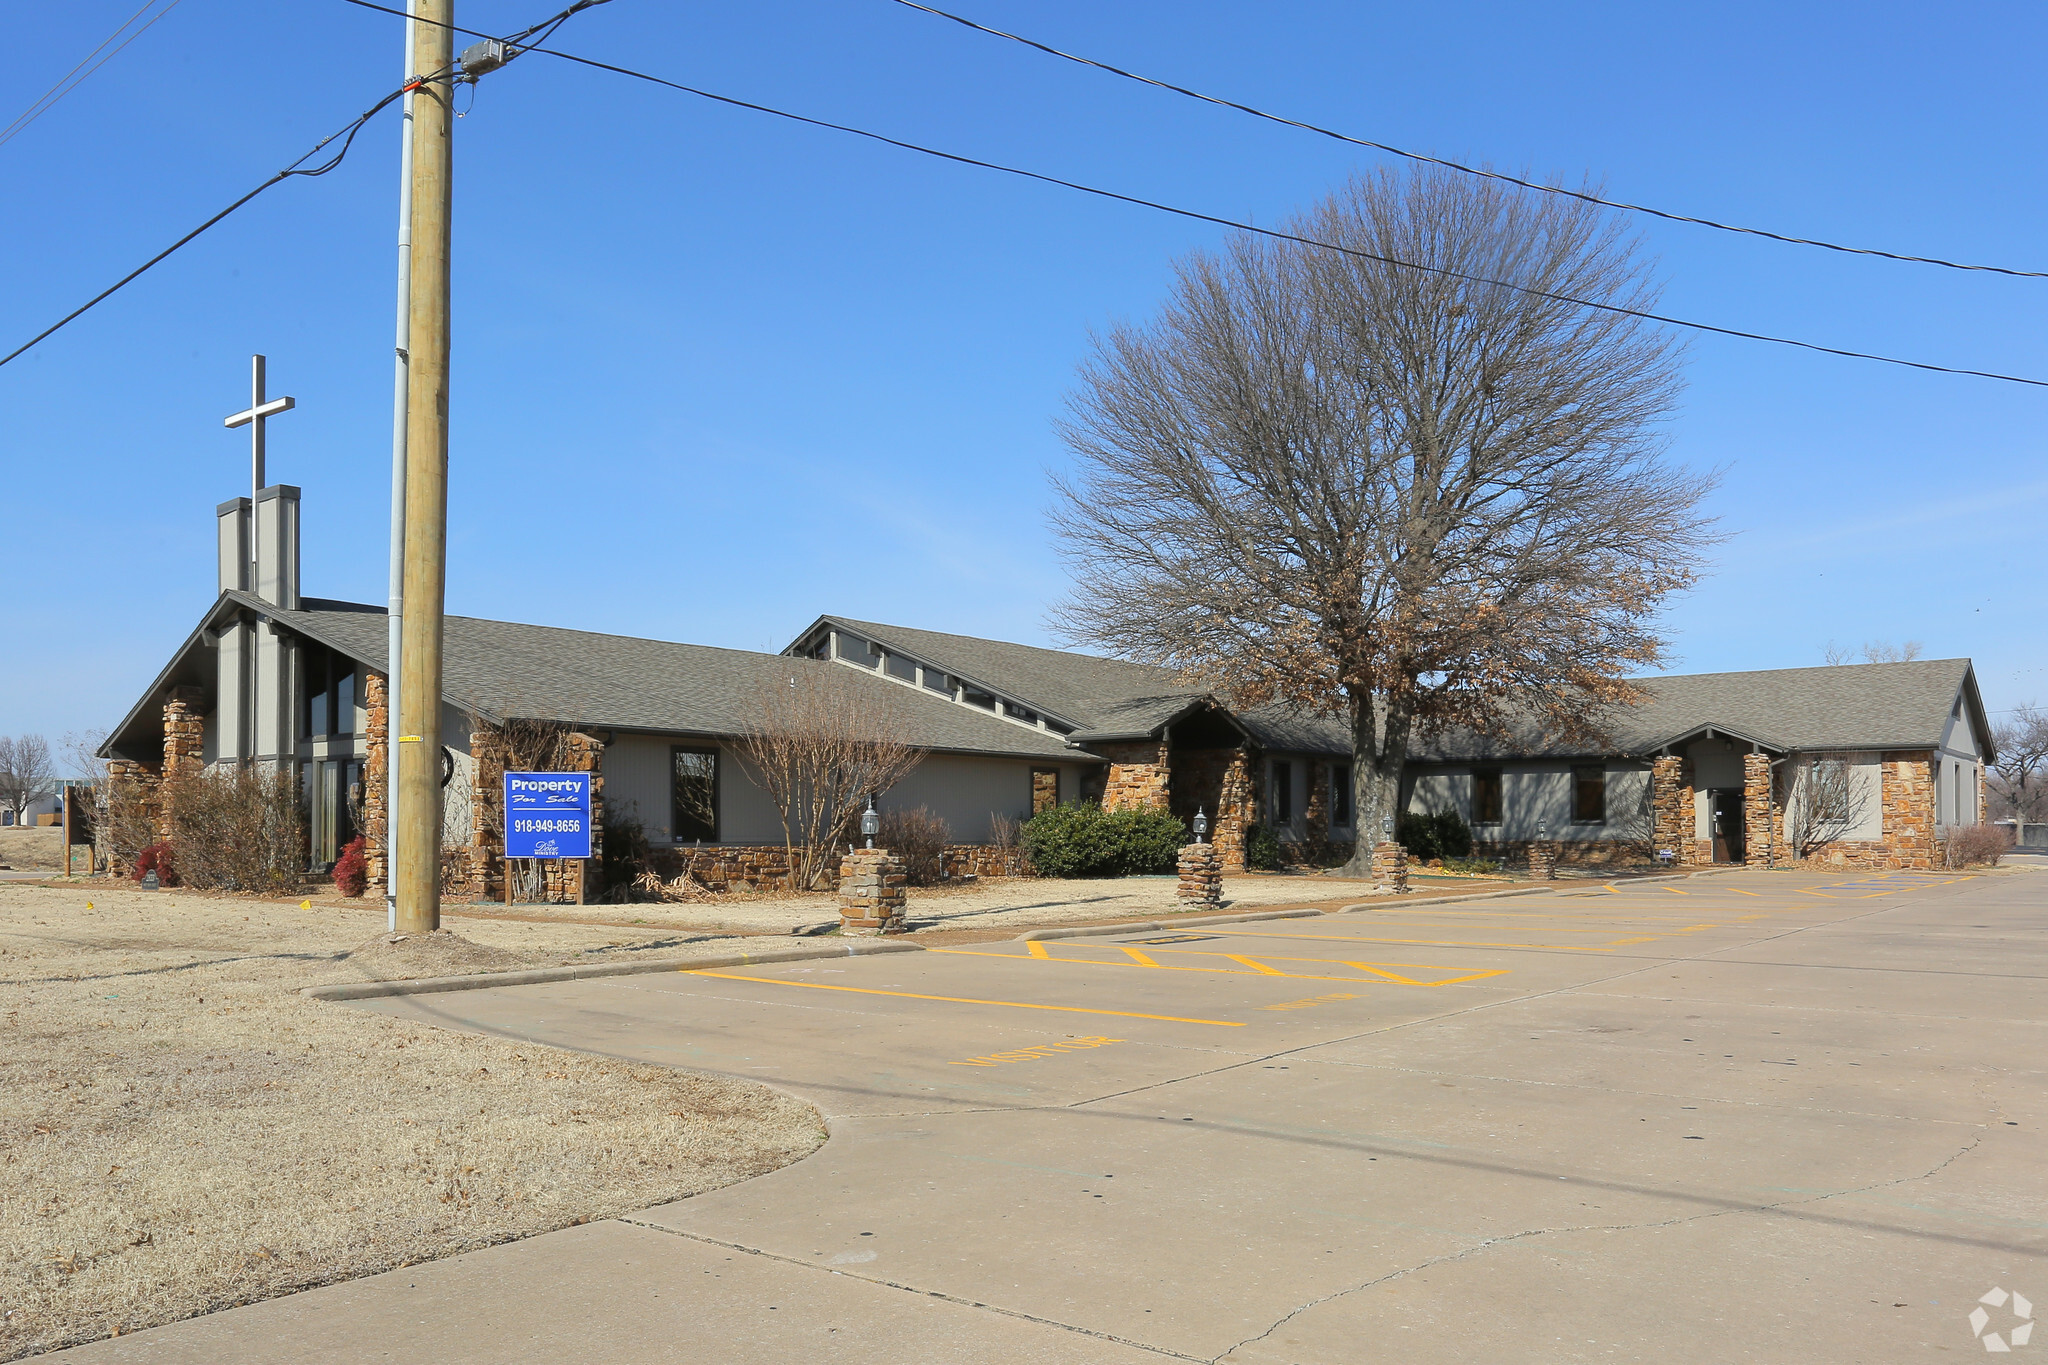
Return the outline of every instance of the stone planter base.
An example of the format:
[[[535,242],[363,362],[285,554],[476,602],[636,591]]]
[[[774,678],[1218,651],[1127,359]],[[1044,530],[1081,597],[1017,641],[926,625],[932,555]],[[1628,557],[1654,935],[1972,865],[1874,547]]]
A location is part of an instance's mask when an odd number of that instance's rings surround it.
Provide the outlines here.
[[[904,916],[907,879],[902,861],[882,849],[856,849],[843,858],[839,867],[841,928],[843,933],[877,935],[907,933]]]
[[[1222,857],[1216,845],[1198,842],[1180,849],[1178,865],[1179,878],[1178,899],[1184,906],[1215,906],[1221,903]]]
[[[1405,893],[1409,890],[1407,852],[1399,843],[1389,841],[1376,844],[1373,849],[1372,864],[1374,881],[1396,893]]]
[[[1536,880],[1555,880],[1558,857],[1558,850],[1556,844],[1538,841],[1530,843],[1528,856],[1530,877]]]

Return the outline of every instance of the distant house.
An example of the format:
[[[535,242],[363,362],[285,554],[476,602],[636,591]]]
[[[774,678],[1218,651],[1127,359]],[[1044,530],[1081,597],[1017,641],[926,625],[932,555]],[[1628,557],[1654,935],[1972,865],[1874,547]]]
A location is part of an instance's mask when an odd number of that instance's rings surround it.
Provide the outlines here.
[[[1227,867],[1242,869],[1246,829],[1265,823],[1303,858],[1346,854],[1354,840],[1347,729],[1335,719],[1274,708],[1238,710],[1162,668],[968,636],[821,615],[779,655],[451,616],[445,623],[443,835],[480,891],[500,878],[492,728],[511,718],[552,720],[576,728],[578,762],[599,775],[605,809],[634,817],[664,860],[718,881],[774,881],[783,837],[773,807],[735,758],[750,694],[801,660],[853,670],[900,719],[925,759],[880,802],[885,809],[926,806],[948,821],[961,867],[1004,865],[988,848],[1002,823],[1068,800],[1208,813]],[[1870,865],[1928,866],[1939,826],[1978,821],[1990,739],[1968,660],[1648,678],[1649,704],[1609,716],[1605,744],[1571,748],[1531,730],[1493,738],[1457,732],[1418,741],[1402,797],[1408,809],[1456,808],[1484,848],[1513,856],[1536,837],[1560,842],[1568,859],[1668,854],[1679,863],[1784,861],[1796,853]],[[219,596],[111,736],[104,751],[119,779],[155,783],[168,771],[235,761],[293,765],[303,777],[315,865],[329,864],[364,823],[375,877],[382,877],[381,782],[388,748],[384,609],[299,594],[299,489],[280,485],[219,507]]]

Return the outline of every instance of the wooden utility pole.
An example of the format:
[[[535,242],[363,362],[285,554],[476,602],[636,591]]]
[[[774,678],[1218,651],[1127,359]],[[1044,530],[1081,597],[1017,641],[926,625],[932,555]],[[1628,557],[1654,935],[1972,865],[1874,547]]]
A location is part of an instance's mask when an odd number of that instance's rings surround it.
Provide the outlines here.
[[[450,220],[452,179],[453,0],[415,0],[413,31],[413,74],[434,78],[417,89],[412,118],[411,266],[408,359],[402,649],[398,734],[390,755],[397,765],[401,797],[392,852],[399,872],[395,928],[401,932],[426,932],[439,927],[440,850],[443,804],[440,776],[443,621],[447,498]]]

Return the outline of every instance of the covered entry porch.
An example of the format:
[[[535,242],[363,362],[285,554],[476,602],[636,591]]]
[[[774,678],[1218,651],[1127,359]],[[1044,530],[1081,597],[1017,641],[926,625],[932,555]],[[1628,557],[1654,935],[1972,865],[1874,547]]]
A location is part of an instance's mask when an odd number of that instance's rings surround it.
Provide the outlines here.
[[[1784,842],[1773,773],[1787,756],[1783,749],[1729,727],[1699,726],[1657,745],[1652,763],[1651,792],[1656,852],[1681,866],[1728,865],[1777,866],[1793,860]]]

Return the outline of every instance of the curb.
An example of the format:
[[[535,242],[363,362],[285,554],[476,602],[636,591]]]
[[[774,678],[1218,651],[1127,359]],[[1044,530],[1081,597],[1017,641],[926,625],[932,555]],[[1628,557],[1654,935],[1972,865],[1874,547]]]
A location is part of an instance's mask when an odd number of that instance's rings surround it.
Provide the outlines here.
[[[920,945],[895,939],[853,940],[840,945],[778,948],[749,953],[727,953],[698,958],[543,968],[449,977],[334,984],[308,987],[299,992],[305,997],[325,1001],[341,1001],[524,985],[671,971],[682,972],[715,968],[924,950]]]
[[[1314,909],[1298,909],[1198,918],[1176,918],[1172,920],[1074,928],[1052,928],[1029,931],[1012,940],[1019,942],[1043,941],[1090,936],[1108,936],[1128,933],[1168,931],[1186,927],[1320,916],[1328,912]]]

